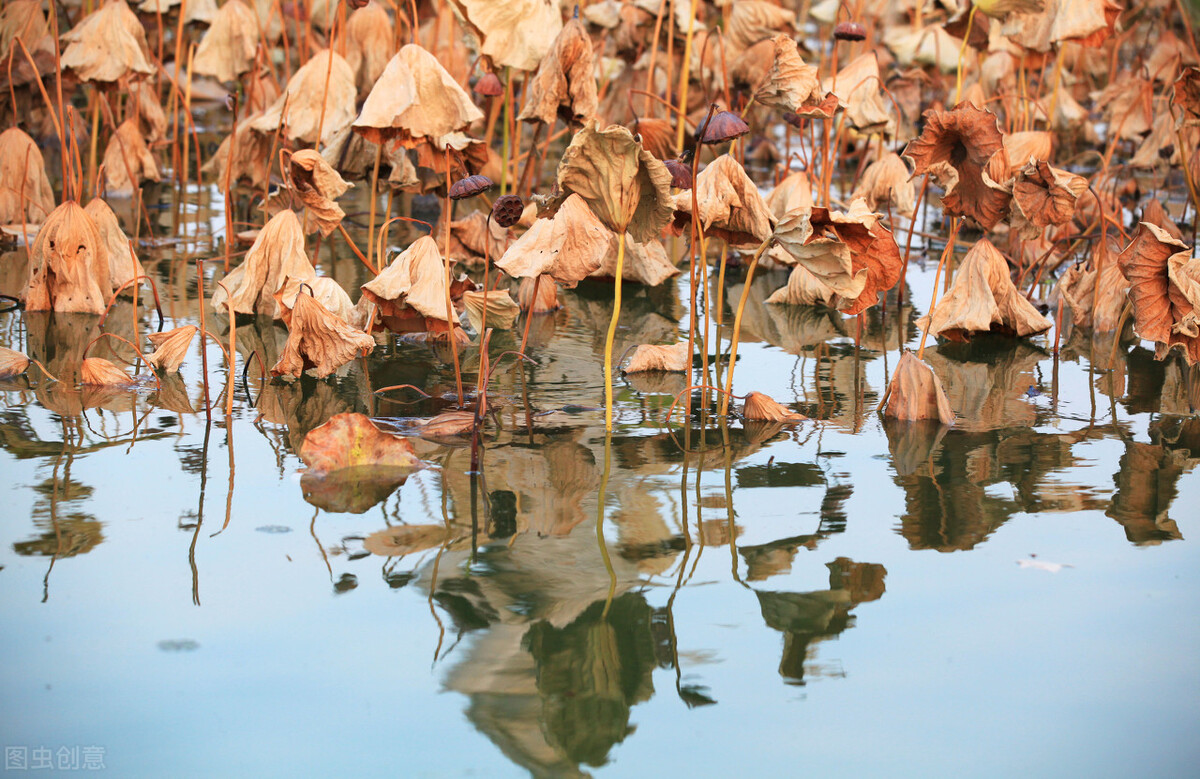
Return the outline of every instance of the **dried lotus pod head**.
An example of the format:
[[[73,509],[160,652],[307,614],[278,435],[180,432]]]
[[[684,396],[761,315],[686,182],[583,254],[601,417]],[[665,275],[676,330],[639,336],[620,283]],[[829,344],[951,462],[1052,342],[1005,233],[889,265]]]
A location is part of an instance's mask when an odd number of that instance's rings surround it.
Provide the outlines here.
[[[492,180],[482,175],[472,175],[455,181],[450,187],[448,195],[450,199],[457,200],[472,197],[490,189],[493,185]]]
[[[759,392],[751,392],[746,395],[742,413],[745,419],[755,421],[782,422],[799,422],[808,419],[804,415],[790,410],[767,395]]]
[[[784,112],[781,117],[786,123],[796,129],[802,129],[802,124],[804,117],[792,112]]]
[[[504,87],[500,80],[495,73],[489,72],[479,78],[473,87],[473,91],[480,95],[488,97],[496,97],[504,94]]]
[[[347,0],[348,7],[352,10],[358,10],[366,6],[371,0]]]
[[[698,131],[702,144],[711,145],[733,140],[749,132],[749,125],[738,115],[729,111],[723,110],[715,113]]]
[[[864,27],[861,23],[853,21],[845,21],[839,23],[834,27],[833,36],[835,40],[844,41],[863,41],[866,37],[866,31]]]
[[[681,159],[670,159],[663,162],[672,175],[671,186],[678,189],[691,189],[693,183],[691,166]]]
[[[509,228],[519,221],[524,209],[524,204],[520,197],[515,195],[503,195],[494,202],[491,213],[493,221],[502,227]]]

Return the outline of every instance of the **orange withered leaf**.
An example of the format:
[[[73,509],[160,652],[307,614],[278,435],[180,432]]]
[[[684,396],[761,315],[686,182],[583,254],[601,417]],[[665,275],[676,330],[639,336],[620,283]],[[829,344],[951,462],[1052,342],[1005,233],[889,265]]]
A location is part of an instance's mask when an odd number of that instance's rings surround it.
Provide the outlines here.
[[[0,224],[42,223],[55,207],[55,198],[45,168],[43,155],[34,140],[17,127],[11,127],[0,134]]]
[[[944,209],[951,215],[970,217],[987,229],[994,227],[1002,218],[1010,198],[1006,192],[988,186],[984,179],[984,169],[993,155],[1002,148],[1002,138],[995,115],[968,104],[961,104],[950,111],[931,109],[925,112],[926,125],[920,137],[907,145],[904,154],[914,162],[914,175],[930,173],[946,191],[943,200]]]
[[[303,292],[297,296],[292,310],[287,343],[277,363],[271,370],[272,376],[290,375],[297,378],[306,370],[314,370],[317,378],[323,378],[355,358],[370,353],[376,345],[372,336],[353,328],[327,309],[311,295]]]
[[[305,437],[299,451],[300,458],[308,468],[308,474],[320,475],[365,466],[386,466],[405,469],[419,468],[422,464],[415,454],[410,442],[401,436],[381,431],[367,416],[357,413],[341,413],[332,417],[322,425],[311,430]]]
[[[365,316],[359,321],[360,314],[346,292],[336,280],[326,276],[318,276],[307,280],[285,278],[273,296],[277,304],[279,315],[285,326],[290,327],[292,312],[297,296],[303,293],[313,297],[330,312],[352,326],[357,327],[365,324]]]
[[[530,278],[545,274],[568,287],[574,287],[582,280],[599,269],[614,239],[613,233],[593,214],[581,196],[572,193],[562,204],[553,218],[537,220],[494,264],[513,277]]]
[[[792,411],[762,392],[751,392],[746,395],[743,407],[742,415],[747,420],[763,422],[778,422],[795,423],[809,419],[802,414]]]
[[[320,231],[323,236],[328,236],[339,224],[346,214],[334,200],[343,195],[352,185],[344,180],[314,149],[302,149],[289,156],[287,168],[287,185],[292,192],[299,197],[306,210],[305,234]]]
[[[451,313],[449,320],[446,305],[446,272],[442,256],[434,239],[427,234],[415,241],[399,255],[375,279],[361,286],[363,296],[378,307],[381,324],[394,332],[425,332],[445,334],[452,327],[457,339],[465,339],[456,313]],[[464,276],[451,281],[450,299],[460,298],[465,290],[474,287]]]
[[[80,369],[81,383],[85,385],[104,386],[123,386],[133,384],[133,380],[122,370],[113,363],[103,358],[85,358],[82,362]]]
[[[774,219],[758,189],[735,158],[727,154],[717,158],[698,174],[694,183],[696,203],[699,210],[700,223],[705,233],[721,237],[734,247],[755,247],[770,237]],[[692,191],[684,191],[674,196],[675,211],[681,216],[692,217]]]
[[[678,372],[686,372],[690,366],[691,361],[687,341],[672,345],[664,346],[645,344],[637,346],[624,370],[627,373],[651,371]]]
[[[132,252],[130,241],[122,229],[116,215],[104,200],[96,197],[83,209],[93,220],[108,250],[109,281],[114,291],[136,277],[144,275],[145,271]]]
[[[157,163],[146,142],[136,121],[131,118],[121,123],[109,141],[103,159],[104,170],[107,189],[112,193],[127,194],[139,186],[143,180],[159,181],[160,174]]]
[[[937,303],[931,314],[922,317],[917,323],[920,328],[928,327],[930,335],[961,341],[968,340],[973,334],[991,332],[1020,337],[1038,334],[1049,329],[1053,323],[1041,314],[1017,289],[1013,283],[1007,261],[991,242],[984,238],[974,244],[964,257],[955,274],[951,288]]]
[[[14,377],[24,372],[30,363],[30,359],[23,353],[4,347],[0,347],[0,379],[6,379]]]
[[[1119,268],[1130,283],[1130,298],[1133,304],[1134,328],[1139,337],[1156,342],[1156,358],[1163,359],[1170,350],[1177,347],[1182,349],[1190,365],[1200,361],[1200,326],[1196,309],[1200,304],[1200,261],[1191,257],[1191,250],[1164,230],[1148,222],[1140,222],[1130,244],[1118,257]]]
[[[521,310],[531,314],[539,314],[552,312],[561,308],[557,295],[557,286],[553,278],[547,274],[539,277],[526,277],[521,279],[518,289],[518,302]],[[536,290],[536,300],[534,295]]]
[[[147,356],[147,360],[156,370],[167,373],[174,373],[178,371],[194,337],[198,330],[197,326],[185,325],[165,332],[148,334],[147,338],[155,348],[154,352]]]
[[[1013,205],[1012,224],[1027,240],[1037,237],[1043,228],[1052,225],[1062,225],[1070,222],[1075,213],[1075,204],[1080,195],[1087,189],[1088,181],[1082,177],[1050,166],[1047,162],[1039,160],[1027,164],[1017,175],[1011,187]]]
[[[886,394],[884,412],[885,416],[912,421],[930,419],[936,419],[944,425],[952,425],[955,421],[955,416],[940,381],[929,365],[919,359],[911,352],[905,351],[897,365]]]
[[[584,123],[596,113],[598,100],[592,43],[581,21],[573,17],[562,28],[549,51],[539,64],[537,72],[527,88],[526,101],[518,118],[524,121],[552,125],[560,115],[567,122]]]
[[[1099,242],[1088,262],[1072,266],[1063,275],[1059,282],[1057,289],[1071,309],[1072,321],[1076,326],[1092,329],[1098,332],[1108,332],[1115,329],[1126,301],[1129,285],[1115,260],[1119,251],[1114,238],[1109,236],[1109,247]]]
[[[108,248],[93,219],[75,201],[66,201],[55,209],[46,220],[34,241],[29,274],[23,295],[27,310],[102,314],[113,291],[109,277]]]

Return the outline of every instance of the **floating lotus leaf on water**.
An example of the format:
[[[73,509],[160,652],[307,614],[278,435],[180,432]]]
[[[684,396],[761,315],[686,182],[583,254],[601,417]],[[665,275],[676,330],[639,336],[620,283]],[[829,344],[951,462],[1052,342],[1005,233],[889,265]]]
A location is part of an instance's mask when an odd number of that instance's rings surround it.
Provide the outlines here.
[[[526,99],[518,119],[529,122],[540,122],[552,126],[561,115],[565,122],[583,123],[596,114],[598,99],[593,60],[593,45],[581,21],[573,17],[562,27],[549,51],[541,60],[535,75],[527,88]]]
[[[746,396],[743,406],[742,414],[745,419],[762,422],[782,422],[793,423],[803,421],[807,419],[804,415],[790,410],[767,395],[760,392],[750,392]]]
[[[34,243],[30,274],[23,294],[26,310],[97,314],[103,313],[108,299],[113,291],[109,277],[109,262],[107,245],[93,219],[75,201],[66,201],[52,212],[40,230]]]
[[[1039,312],[1013,284],[1007,261],[991,242],[984,237],[972,246],[957,269],[950,290],[938,300],[932,314],[921,318],[917,323],[920,328],[928,328],[930,335],[958,341],[969,340],[972,335],[990,332],[1019,337],[1034,335],[1049,330],[1053,323]]]
[[[460,442],[471,435],[476,420],[474,411],[447,411],[428,419],[417,420],[415,430],[419,436],[427,440],[438,442]]]
[[[885,398],[884,416],[906,421],[927,420],[937,420],[943,425],[952,425],[955,421],[955,415],[940,381],[928,364],[917,358],[912,352],[906,351],[901,358],[892,377]]]
[[[195,325],[185,325],[165,332],[148,334],[147,338],[155,348],[154,352],[147,356],[147,361],[158,371],[165,373],[177,373],[198,329]]]
[[[81,383],[85,385],[106,386],[125,386],[133,384],[133,379],[108,359],[90,357],[83,360],[80,370]]]
[[[301,479],[301,486],[306,500],[326,510],[338,512],[361,513],[385,498],[415,470],[424,466],[414,453],[411,444],[403,437],[381,431],[367,416],[357,413],[341,413],[307,433],[298,453],[308,469]]]
[[[324,378],[351,360],[371,352],[376,344],[372,336],[348,326],[339,316],[332,313],[311,295],[301,291],[296,298],[291,314],[287,344],[277,363],[271,370],[272,376],[290,375],[297,378],[306,370],[314,370],[318,378]]]
[[[54,194],[45,169],[44,158],[38,145],[18,127],[10,127],[0,134],[0,224],[23,223],[41,224],[55,208]]]
[[[644,344],[636,348],[624,370],[627,374],[648,371],[677,372],[686,372],[690,366],[691,356],[688,351],[688,345],[686,341],[672,345],[663,346]]]
[[[30,363],[30,359],[23,353],[4,347],[0,347],[0,379],[7,379],[23,374]]]

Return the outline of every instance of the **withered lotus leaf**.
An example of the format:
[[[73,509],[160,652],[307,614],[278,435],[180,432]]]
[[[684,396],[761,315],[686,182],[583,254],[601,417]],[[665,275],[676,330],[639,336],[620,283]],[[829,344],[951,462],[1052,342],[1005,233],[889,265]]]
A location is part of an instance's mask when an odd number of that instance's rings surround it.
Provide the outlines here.
[[[601,131],[597,122],[590,122],[574,135],[559,164],[557,180],[562,192],[578,194],[607,228],[618,233],[628,231],[636,240],[644,242],[659,237],[663,228],[672,220],[673,212],[670,190],[671,175],[663,163],[639,145],[627,128],[614,124]]]
[[[273,296],[278,307],[279,317],[285,325],[290,327],[292,312],[297,296],[303,293],[311,295],[325,308],[348,324],[358,327],[356,306],[352,302],[346,292],[336,280],[326,276],[319,276],[305,281],[289,278],[285,278]],[[362,324],[366,321],[364,317]]]
[[[466,291],[463,295],[463,303],[470,322],[477,332],[482,332],[483,314],[485,306],[487,310],[487,323],[489,328],[508,329],[512,327],[520,313],[520,307],[512,298],[508,290],[493,290],[487,290],[485,301],[485,292],[481,290]]]
[[[1200,121],[1200,67],[1193,66],[1182,69],[1179,76],[1174,83],[1173,103],[1181,107],[1190,121],[1195,122]]]
[[[771,304],[798,305],[821,305],[835,307],[839,297],[837,292],[815,275],[804,264],[795,264],[790,273],[786,285],[778,289],[767,298],[765,302]],[[771,247],[768,257],[784,251],[781,247]],[[788,258],[787,264],[793,261]]]
[[[402,436],[382,431],[364,414],[347,412],[334,415],[325,423],[309,431],[300,447],[299,456],[307,467],[309,474],[320,475],[363,466],[387,466],[406,469],[420,468],[422,464],[413,451],[411,443]]]
[[[865,52],[838,70],[836,77],[830,76],[823,80],[821,89],[823,93],[833,93],[837,99],[837,104],[845,108],[847,121],[862,131],[888,131],[894,120],[885,106],[880,85],[880,72],[878,60],[873,52]]]
[[[521,279],[518,289],[518,302],[521,310],[533,314],[540,314],[552,312],[561,308],[557,294],[557,286],[553,278],[547,274],[539,277],[527,277]]]
[[[270,156],[275,136],[253,131],[252,126],[259,116],[248,117],[239,123],[233,132],[224,138],[215,153],[204,165],[204,173],[212,177],[223,192],[227,179],[226,166],[232,163],[233,169],[228,174],[231,185],[245,180],[257,189],[263,187],[269,179],[271,164]]]
[[[489,224],[488,213],[476,210],[463,219],[450,222],[451,242],[450,258],[464,261],[471,265],[481,265],[486,249],[486,256],[494,259],[502,256],[515,239],[512,233],[498,222],[494,212]]]
[[[894,213],[904,216],[912,216],[915,206],[915,188],[908,169],[902,159],[894,152],[888,151],[865,168],[859,180],[859,184],[850,196],[852,200],[862,197],[871,210],[881,210],[890,205]]]
[[[563,25],[559,4],[548,0],[507,0],[501,3],[490,0],[452,0],[452,5],[480,42],[480,53],[499,66],[511,66],[514,70],[533,71],[550,50]]]
[[[34,140],[17,127],[11,127],[0,134],[0,223],[6,224],[21,223],[41,224],[55,207],[55,198],[45,168],[43,155]],[[25,199],[22,204],[22,191]]]
[[[1004,191],[988,186],[983,177],[985,167],[993,155],[1003,147],[1002,138],[995,115],[964,103],[949,111],[930,109],[924,113],[925,127],[920,137],[907,145],[903,154],[914,162],[914,175],[929,173],[946,189],[942,202],[948,214],[971,217],[986,229],[994,227],[1004,215],[1010,196]]]
[[[1063,274],[1057,289],[1071,309],[1072,321],[1076,326],[1092,329],[1098,332],[1108,332],[1115,329],[1127,296],[1129,285],[1116,262],[1116,256],[1119,252],[1116,247],[1097,244],[1093,256],[1088,263],[1072,266]],[[1115,242],[1110,236],[1109,242]],[[1098,274],[1096,267],[1101,268]]]
[[[705,233],[721,237],[734,247],[755,247],[770,237],[774,219],[758,189],[735,158],[727,154],[716,159],[697,175],[694,185],[697,204],[700,214],[700,223]],[[691,216],[692,192],[686,191],[675,195],[674,209],[681,214]]]
[[[778,183],[765,198],[765,202],[770,212],[777,222],[783,221],[789,213],[798,213],[804,210],[810,210],[815,205],[812,196],[812,182],[807,171],[797,170],[791,172]]]
[[[645,344],[637,346],[624,371],[628,373],[651,371],[678,372],[686,372],[690,366],[691,361],[687,342],[683,341],[677,344],[664,346]]]
[[[1078,198],[1087,188],[1088,182],[1083,177],[1052,167],[1045,161],[1029,162],[1017,175],[1012,187],[1012,197],[1014,206],[1012,224],[1027,240],[1037,237],[1042,229],[1050,225],[1061,225],[1070,222],[1075,213],[1075,205]]]
[[[562,204],[552,218],[538,220],[518,239],[507,250],[495,264],[511,276],[524,278],[535,277],[545,274],[568,287],[573,287],[600,268],[614,238],[613,234],[588,207],[581,195],[571,194]]]
[[[1119,268],[1130,283],[1130,296],[1133,306],[1135,331],[1139,337],[1156,342],[1156,358],[1163,359],[1172,348],[1180,347],[1190,365],[1200,361],[1200,325],[1195,308],[1200,304],[1200,260],[1191,258],[1191,250],[1183,243],[1152,223],[1141,221],[1130,244],[1118,257]]]
[[[123,386],[133,384],[133,380],[126,373],[113,363],[106,359],[89,357],[83,360],[80,369],[81,383],[85,385],[104,386]]]
[[[334,201],[353,185],[347,182],[314,149],[303,149],[292,154],[288,163],[288,186],[300,198],[306,209],[305,234],[320,230],[322,236],[327,236],[338,226],[346,214]]]
[[[549,51],[539,64],[537,72],[527,88],[526,101],[519,116],[520,120],[553,125],[561,112],[565,121],[583,123],[596,113],[598,101],[597,87],[594,72],[594,59],[592,42],[579,18],[572,18],[562,28]]]
[[[804,63],[795,40],[786,35],[776,35],[771,41],[774,56],[772,64],[765,79],[754,94],[756,102],[775,107],[785,111],[797,112],[808,103],[819,101],[822,96],[817,67]]]
[[[783,9],[774,3],[757,0],[740,0],[731,4],[732,8],[725,32],[731,50],[735,55],[758,42],[772,37],[782,29],[795,24],[795,12]]]
[[[794,423],[809,419],[802,414],[792,411],[762,392],[751,392],[746,395],[742,412],[743,417],[747,420],[763,422],[781,422]]]
[[[61,39],[68,44],[61,54],[61,68],[73,70],[81,81],[86,81],[113,84],[128,76],[154,74],[144,29],[137,17],[123,0],[110,0],[106,4],[86,16],[73,28],[62,35]]]
[[[27,310],[72,313],[102,314],[113,291],[109,277],[108,248],[94,221],[75,201],[66,201],[55,209],[46,220],[34,241],[30,270],[23,296]]]
[[[273,297],[287,278],[297,281],[311,282],[317,275],[304,250],[304,235],[298,218],[292,210],[284,210],[272,217],[259,233],[240,266],[229,273],[223,280],[223,286],[217,286],[211,298],[214,309],[220,312],[226,310],[226,302],[231,296],[234,312],[242,314],[265,314],[277,319],[281,316],[278,305]]]
[[[7,63],[16,41],[20,40],[37,61],[39,54],[48,53],[52,59],[54,55],[54,44],[46,17],[42,9],[40,0],[9,0],[0,11],[0,58]],[[14,82],[21,83],[20,79],[14,74]],[[16,60],[23,60],[23,56],[18,54]]]
[[[911,351],[905,351],[897,365],[887,391],[884,412],[885,416],[909,421],[936,419],[944,425],[954,425],[955,416],[940,380],[928,364],[919,359]]]
[[[484,117],[465,91],[430,52],[416,44],[407,44],[390,60],[368,96],[359,115],[352,125],[355,131],[374,144],[394,139],[407,148],[451,134]]]
[[[427,234],[415,241],[392,261],[376,278],[361,287],[363,295],[378,307],[382,325],[395,332],[418,332],[439,329],[444,334],[449,325],[458,333],[461,329],[455,314],[453,321],[447,319],[446,300],[446,274],[443,260],[435,240]],[[469,286],[469,282],[461,279],[452,281],[450,290],[452,299],[460,297]]]
[[[476,421],[474,411],[444,411],[430,419],[417,420],[416,427],[419,436],[424,439],[437,442],[442,441],[457,442],[471,434]]]
[[[974,244],[964,257],[955,274],[951,288],[937,303],[931,314],[923,317],[917,323],[920,328],[928,327],[930,335],[957,341],[969,340],[973,334],[991,332],[1020,337],[1038,334],[1047,331],[1053,323],[1041,314],[1017,289],[1012,280],[1008,264],[1004,257],[988,239],[984,238]]]
[[[1156,356],[1162,360],[1168,350],[1178,347],[1183,350],[1189,365],[1200,363],[1200,258],[1191,257],[1191,253],[1186,251],[1171,256],[1168,260],[1169,295],[1172,303],[1173,329],[1173,338],[1167,345],[1156,347]]]
[[[285,86],[284,91],[261,115],[250,123],[250,128],[260,133],[272,135],[282,126],[285,138],[309,144],[326,143],[338,132],[354,122],[357,91],[354,72],[344,58],[335,52],[324,50],[313,55],[311,59],[295,71]]]
[[[355,358],[370,353],[375,345],[374,338],[363,331],[352,328],[339,317],[328,310],[311,295],[299,294],[292,309],[287,343],[277,363],[271,370],[272,376],[290,375],[297,378],[306,370],[314,370],[317,378],[324,378]]]
[[[153,144],[164,139],[169,124],[165,112],[156,95],[153,82],[133,81],[128,86],[129,99],[125,107],[125,118],[134,120],[147,144]]]
[[[365,549],[376,556],[397,557],[438,547],[445,543],[451,537],[445,525],[396,525],[370,534],[363,543]]]
[[[1033,161],[1049,161],[1052,157],[1054,134],[1048,131],[1023,131],[1004,135],[1002,143],[1009,167],[1007,174],[1003,180],[992,175],[996,181],[1001,182],[1013,177],[1029,163]]]
[[[146,142],[136,122],[131,118],[121,123],[109,141],[104,154],[103,161],[106,184],[109,191],[115,193],[130,193],[144,180],[159,181],[160,174],[157,163]]]
[[[202,38],[194,54],[193,69],[197,74],[210,76],[221,82],[236,81],[240,75],[251,70],[257,45],[260,39],[260,31],[257,14],[241,0],[228,0],[218,10],[209,28]]]
[[[147,356],[147,360],[156,370],[166,373],[177,373],[198,329],[195,325],[185,325],[165,332],[148,334],[147,338],[155,348],[154,352]]]
[[[674,127],[667,120],[650,117],[638,117],[633,124],[632,131],[640,137],[644,148],[657,158],[664,161],[673,178],[672,185],[677,188],[689,188],[686,186],[682,187],[679,180],[680,174],[671,164],[676,152],[676,140]],[[689,145],[689,138],[685,135],[685,147]],[[687,169],[687,175],[690,181],[690,165]]]
[[[102,198],[93,198],[84,209],[93,220],[108,250],[109,279],[111,287],[115,290],[136,277],[144,275],[144,270],[137,258],[133,255],[129,239],[121,228],[117,216]]]
[[[666,250],[661,241],[655,239],[642,243],[636,241],[628,234],[624,238],[626,247],[621,280],[634,282],[650,286],[656,286],[679,274],[680,270],[670,262]],[[600,267],[590,275],[594,278],[615,279],[618,245],[616,238],[612,243]]]
[[[23,373],[30,363],[30,359],[23,353],[4,347],[0,347],[0,379],[6,379],[14,377]]]
[[[347,46],[345,56],[347,62],[355,73],[359,99],[364,101],[394,53],[393,43],[395,39],[391,20],[383,6],[372,0],[351,13],[346,23]]]

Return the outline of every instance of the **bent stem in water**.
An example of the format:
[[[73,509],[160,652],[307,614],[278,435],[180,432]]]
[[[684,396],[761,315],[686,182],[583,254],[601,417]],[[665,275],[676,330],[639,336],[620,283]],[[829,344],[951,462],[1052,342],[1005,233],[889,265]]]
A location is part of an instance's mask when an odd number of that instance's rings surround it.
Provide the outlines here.
[[[729,398],[732,392],[734,373],[736,367],[737,353],[741,324],[745,306],[749,296],[755,269],[760,258],[773,239],[769,238],[758,247],[750,261],[744,286],[735,315],[731,340],[731,346],[726,380],[725,393],[721,398],[719,405],[719,416],[726,416],[728,412]]]
[[[605,388],[605,431],[611,433],[613,426],[612,354],[614,339],[621,308],[623,268],[625,249],[626,232],[622,230],[618,235],[618,252],[615,270],[614,303],[613,311],[606,337],[605,346],[604,378]]]

